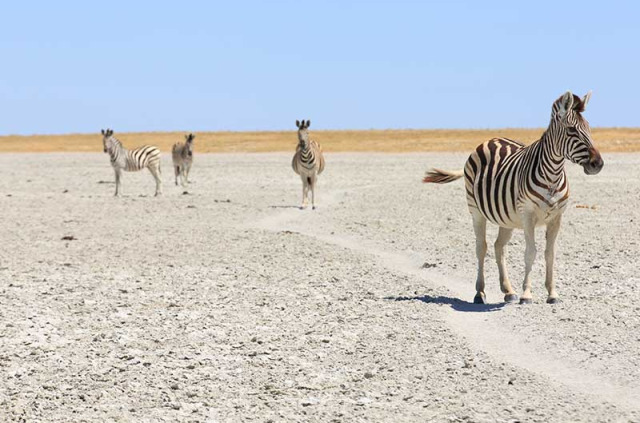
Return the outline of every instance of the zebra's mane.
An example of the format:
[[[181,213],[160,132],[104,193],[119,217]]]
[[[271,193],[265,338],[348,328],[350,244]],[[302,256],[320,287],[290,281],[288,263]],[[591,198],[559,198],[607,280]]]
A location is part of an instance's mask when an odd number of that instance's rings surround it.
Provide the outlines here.
[[[123,145],[121,141],[114,136],[116,135],[111,135],[109,138],[109,139],[117,149],[118,148],[124,149]]]

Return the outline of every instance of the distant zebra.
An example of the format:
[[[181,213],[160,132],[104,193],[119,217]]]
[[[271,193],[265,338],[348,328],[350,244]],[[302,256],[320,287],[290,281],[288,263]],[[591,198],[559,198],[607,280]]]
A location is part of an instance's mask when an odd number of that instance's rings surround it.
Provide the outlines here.
[[[193,141],[196,135],[190,134],[185,136],[186,142],[182,143],[179,142],[174,144],[172,150],[172,156],[175,173],[175,184],[178,185],[178,178],[180,175],[182,187],[189,182],[188,179],[193,160]]]
[[[555,253],[555,243],[560,226],[562,214],[568,204],[569,188],[564,166],[565,159],[582,166],[586,175],[596,174],[602,169],[604,162],[592,142],[589,124],[581,115],[590,99],[591,91],[581,99],[570,92],[567,92],[554,102],[549,126],[540,139],[526,147],[519,142],[503,138],[496,138],[479,145],[468,159],[463,172],[449,172],[433,169],[427,172],[423,182],[448,183],[464,176],[468,206],[473,219],[478,263],[475,303],[485,303],[484,261],[486,254],[486,224],[487,220],[499,226],[499,234],[494,246],[499,272],[500,285],[506,302],[514,302],[518,299],[509,281],[505,263],[505,247],[510,239],[514,228],[524,228],[526,245],[525,254],[525,273],[520,304],[532,303],[530,272],[536,256],[535,226],[546,225],[546,278],[545,283],[548,294],[547,303],[556,303],[558,298],[553,277],[553,268]]]
[[[307,207],[309,188],[311,192],[312,209],[315,209],[315,188],[317,180],[317,176],[324,171],[325,163],[321,147],[317,142],[309,139],[309,134],[308,129],[310,125],[310,120],[300,122],[296,119],[296,125],[298,128],[298,138],[299,142],[294,156],[292,162],[292,169],[301,177],[303,185],[301,209],[303,209]]]
[[[115,172],[116,188],[115,195],[120,196],[121,192],[120,187],[122,170],[129,171],[137,171],[148,168],[156,182],[156,189],[155,196],[162,195],[160,157],[161,153],[157,147],[146,145],[132,150],[128,150],[123,147],[121,143],[113,134],[113,130],[109,129],[106,130],[102,129],[104,153],[109,153],[112,166]]]

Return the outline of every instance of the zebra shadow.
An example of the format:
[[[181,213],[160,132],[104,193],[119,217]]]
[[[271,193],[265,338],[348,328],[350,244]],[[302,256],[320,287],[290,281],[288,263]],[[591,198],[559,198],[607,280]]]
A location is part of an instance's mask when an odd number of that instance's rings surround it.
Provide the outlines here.
[[[394,296],[385,297],[386,300],[395,301],[420,301],[429,304],[448,305],[454,310],[462,312],[489,312],[501,310],[507,303],[483,304],[476,304],[456,298],[445,296],[439,296],[421,295],[419,296],[402,296],[392,297]]]
[[[280,209],[290,209],[288,208],[295,209],[300,209],[300,206],[290,205],[270,205],[269,208]]]

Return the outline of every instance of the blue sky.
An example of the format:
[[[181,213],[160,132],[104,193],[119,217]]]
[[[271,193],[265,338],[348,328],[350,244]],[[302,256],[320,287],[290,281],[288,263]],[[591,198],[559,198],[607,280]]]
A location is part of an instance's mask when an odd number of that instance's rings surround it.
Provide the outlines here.
[[[583,2],[397,1],[224,1],[140,2],[111,0],[107,2],[77,2],[11,1],[0,7],[0,134],[98,132],[103,126],[123,131],[292,130],[296,119],[311,118],[313,129],[542,127],[547,125],[552,101],[568,89],[581,95],[592,88],[593,94],[586,116],[593,126],[640,126],[640,108],[635,104],[640,95],[640,2]]]

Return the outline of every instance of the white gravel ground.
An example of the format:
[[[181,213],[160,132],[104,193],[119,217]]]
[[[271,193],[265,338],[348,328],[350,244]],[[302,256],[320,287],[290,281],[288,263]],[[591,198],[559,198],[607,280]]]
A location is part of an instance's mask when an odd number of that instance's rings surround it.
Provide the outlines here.
[[[327,154],[327,169],[318,182],[317,211],[299,210],[301,183],[290,167],[291,154],[196,155],[188,194],[173,185],[168,156],[164,156],[164,197],[153,198],[154,184],[149,172],[124,175],[124,198],[114,198],[113,172],[104,154],[0,154],[0,210],[2,214],[0,267],[0,421],[169,421],[218,422],[345,421],[603,422],[640,421],[640,154],[606,155],[604,171],[588,178],[576,167],[569,167],[572,197],[560,234],[556,272],[561,303],[547,306],[543,282],[543,230],[539,230],[533,306],[502,305],[491,248],[487,265],[489,306],[473,306],[475,271],[474,240],[462,183],[429,187],[419,182],[427,167],[462,168],[465,154]],[[523,234],[517,231],[510,245],[509,264],[512,280],[519,286],[523,268]]]

